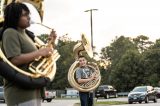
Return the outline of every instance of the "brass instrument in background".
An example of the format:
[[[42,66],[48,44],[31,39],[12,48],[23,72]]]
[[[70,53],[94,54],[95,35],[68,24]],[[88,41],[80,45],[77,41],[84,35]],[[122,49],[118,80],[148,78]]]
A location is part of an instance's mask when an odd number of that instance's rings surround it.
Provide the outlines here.
[[[86,83],[81,84],[77,83],[75,76],[76,71],[78,67],[78,62],[79,64],[78,57],[80,55],[82,55],[82,52],[87,52],[87,54],[91,57],[93,57],[93,53],[92,48],[88,40],[84,34],[82,34],[81,37],[82,38],[80,42],[79,42],[75,45],[73,50],[75,57],[76,60],[75,61],[71,66],[68,72],[68,80],[71,86],[78,90],[78,91],[87,92],[91,91],[95,89],[99,86],[101,79],[101,77],[99,69],[97,65],[95,64],[97,63],[89,62],[88,61],[87,65],[92,71],[93,69],[93,73],[91,74],[95,74],[96,77],[97,78],[91,81],[89,81]]]
[[[54,51],[53,52],[51,56],[47,57],[41,57],[30,64],[29,69],[29,70],[33,71],[31,73],[18,68],[19,67],[17,67],[10,62],[5,56],[1,49],[0,50],[0,59],[2,59],[5,63],[9,64],[12,68],[20,73],[25,74],[23,75],[29,76],[33,78],[46,77],[50,79],[51,82],[54,79],[56,71],[56,62],[60,56],[58,52],[53,48]],[[41,21],[43,17],[43,13],[42,6],[43,0],[1,0],[0,11],[0,23],[3,23],[3,10],[5,7],[7,5],[13,1],[16,2],[24,2],[32,4],[37,10],[39,13],[41,17]],[[55,43],[55,39],[51,39],[46,43],[48,44],[44,44],[40,39],[37,38],[39,37],[35,37],[35,42],[39,45],[41,45],[38,47],[42,47],[53,46],[53,43]],[[40,24],[46,27],[47,28],[52,29],[48,27],[42,24]]]

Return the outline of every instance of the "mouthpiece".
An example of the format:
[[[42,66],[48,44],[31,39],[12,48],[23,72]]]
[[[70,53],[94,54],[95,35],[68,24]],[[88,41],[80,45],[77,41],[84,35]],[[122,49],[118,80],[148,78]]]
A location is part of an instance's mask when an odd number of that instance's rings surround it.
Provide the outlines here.
[[[31,20],[30,23],[31,24],[38,24],[43,26],[51,30],[54,28],[51,28],[41,23],[38,23]]]

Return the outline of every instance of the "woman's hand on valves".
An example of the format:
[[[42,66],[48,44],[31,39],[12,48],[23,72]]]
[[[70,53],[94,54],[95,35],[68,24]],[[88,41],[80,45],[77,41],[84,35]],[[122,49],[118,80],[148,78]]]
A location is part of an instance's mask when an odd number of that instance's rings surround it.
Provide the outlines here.
[[[40,56],[45,57],[51,56],[53,52],[53,48],[51,47],[45,47],[47,48],[42,48],[37,51],[40,53]]]

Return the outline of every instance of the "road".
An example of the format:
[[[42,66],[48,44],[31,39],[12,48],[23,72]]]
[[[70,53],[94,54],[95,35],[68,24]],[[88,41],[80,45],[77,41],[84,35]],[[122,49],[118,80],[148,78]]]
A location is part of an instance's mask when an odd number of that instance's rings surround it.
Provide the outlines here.
[[[60,100],[62,99],[56,100],[57,99],[51,101],[53,102],[50,103],[44,102],[46,103],[42,103],[42,106],[72,106],[76,103],[79,103],[79,99],[69,99],[65,100],[65,99]]]
[[[55,100],[51,100],[53,101],[48,103],[46,102],[42,103],[42,106],[72,106],[76,103],[79,103],[79,99],[53,99]],[[143,102],[142,104],[137,103],[133,104],[129,104],[121,105],[119,106],[160,106],[160,100],[159,98],[157,103],[154,103],[151,101],[148,103],[147,104]],[[111,99],[99,99],[96,101],[127,101],[127,98],[113,98]],[[0,103],[0,106],[8,106],[6,104],[2,103]],[[111,105],[114,106],[118,106],[116,105]]]
[[[157,103],[155,103],[151,101],[148,102],[150,103],[146,103],[142,102],[141,104],[137,103],[131,104],[119,105],[120,106],[160,106],[160,99],[157,99]],[[115,98],[111,99],[100,99],[97,101],[128,101],[128,99],[126,98]],[[118,106],[116,105],[111,105],[114,106]]]
[[[53,99],[52,102],[46,102],[46,101],[42,103],[42,106],[72,106],[76,103],[79,103],[79,99]],[[5,103],[1,102],[0,101],[0,106],[7,106]]]

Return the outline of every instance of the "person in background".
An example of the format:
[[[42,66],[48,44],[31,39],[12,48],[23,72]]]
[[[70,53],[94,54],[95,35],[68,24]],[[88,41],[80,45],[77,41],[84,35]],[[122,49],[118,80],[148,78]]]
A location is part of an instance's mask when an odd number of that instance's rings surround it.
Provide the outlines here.
[[[83,56],[79,56],[79,67],[76,71],[76,78],[78,83],[80,84],[85,83],[89,81],[94,80],[96,78],[91,69],[87,67],[87,61],[85,57]],[[93,93],[92,91],[88,92],[83,92],[79,91],[80,100],[81,104],[81,106],[93,106]]]

